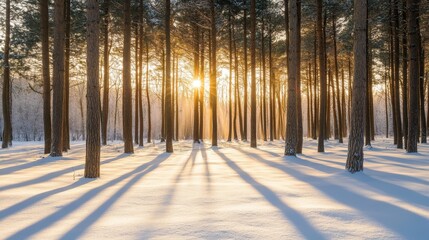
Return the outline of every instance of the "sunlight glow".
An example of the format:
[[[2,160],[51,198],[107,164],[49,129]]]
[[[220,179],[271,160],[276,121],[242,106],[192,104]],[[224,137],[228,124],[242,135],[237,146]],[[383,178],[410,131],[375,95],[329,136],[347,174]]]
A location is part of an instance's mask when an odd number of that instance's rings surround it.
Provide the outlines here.
[[[199,79],[195,79],[197,80],[194,80],[192,84],[193,88],[200,88],[201,86],[201,81]]]

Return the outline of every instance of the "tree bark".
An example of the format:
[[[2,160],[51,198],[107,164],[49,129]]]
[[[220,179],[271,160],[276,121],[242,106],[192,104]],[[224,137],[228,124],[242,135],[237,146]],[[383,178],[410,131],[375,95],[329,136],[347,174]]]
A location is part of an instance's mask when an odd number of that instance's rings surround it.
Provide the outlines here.
[[[256,132],[257,128],[256,121],[256,19],[256,0],[251,0],[250,19],[251,17],[251,39],[250,43],[251,53],[251,141],[250,145],[253,149],[257,147],[257,139]]]
[[[101,131],[102,135],[102,145],[107,145],[107,130],[109,111],[109,99],[110,77],[110,70],[109,47],[109,14],[110,0],[104,0],[103,4],[104,12],[104,18],[103,16],[104,23],[103,30],[104,40],[103,45],[104,49],[103,56],[103,62],[104,66],[103,68],[104,72],[103,79],[103,104],[102,115],[101,119],[102,123]]]
[[[70,149],[70,138],[69,115],[69,110],[70,100],[69,102],[70,94],[70,42],[71,44],[70,38],[71,16],[71,0],[65,0],[65,54],[64,77],[64,87],[63,110],[63,136],[62,134],[63,140],[62,146],[65,153]],[[97,110],[100,111],[100,109]]]
[[[64,56],[65,34],[64,30],[65,26],[64,21],[64,0],[54,0],[54,33],[53,66],[53,109],[52,116],[53,114],[52,125],[52,142],[51,153],[50,155],[54,157],[58,156],[62,156],[63,144],[63,112],[64,90],[64,63],[65,59]]]
[[[44,138],[45,142],[44,149],[44,153],[46,154],[50,153],[51,149],[52,133],[51,132],[51,102],[50,87],[51,89],[50,80],[50,70],[49,63],[50,65],[49,52],[49,23],[48,0],[40,0],[39,2],[41,21],[40,23],[41,27],[41,33],[42,55],[42,65],[43,87],[43,110],[44,132]]]
[[[407,26],[408,38],[409,61],[408,82],[408,93],[409,99],[408,104],[408,124],[409,122],[408,131],[408,140],[407,151],[408,153],[417,152],[418,130],[417,126],[419,122],[419,110],[418,106],[419,104],[419,96],[418,92],[419,86],[419,48],[418,50],[419,44],[418,18],[419,16],[419,0],[407,0],[407,10],[408,22]]]
[[[363,154],[364,134],[364,121],[365,105],[365,100],[367,79],[367,59],[366,55],[367,43],[367,1],[354,1],[354,50],[353,48],[354,55],[354,70],[353,93],[351,115],[351,124],[347,160],[345,168],[352,173],[364,170],[363,169],[364,153]]]
[[[85,178],[96,178],[100,177],[100,110],[99,70],[99,9],[97,0],[88,0],[87,3],[87,130],[86,147]]]
[[[211,27],[211,63],[210,86],[210,102],[212,114],[212,146],[217,146],[218,139],[217,133],[218,135],[217,120],[217,80],[217,76],[216,58],[217,60],[216,53],[217,46],[216,39],[217,32],[216,27],[216,21],[215,2],[214,0],[210,0],[210,5]]]
[[[166,65],[165,92],[166,90],[165,99],[165,121],[166,127],[165,125],[166,131],[166,152],[171,153],[173,152],[173,144],[172,144],[174,129],[174,123],[172,118],[174,117],[173,111],[172,100],[171,74],[171,51],[170,28],[171,20],[170,16],[171,12],[170,0],[165,0],[165,23],[164,21],[165,27],[166,49]]]
[[[327,87],[326,72],[325,51],[324,47],[325,47],[323,35],[322,20],[322,16],[323,0],[317,0],[317,39],[319,40],[318,44],[319,54],[320,78],[320,114],[319,121],[318,144],[318,152],[324,152],[324,141],[327,135],[325,131],[326,127],[326,115]]]
[[[287,115],[286,132],[285,151],[285,155],[291,156],[295,156],[297,152],[298,136],[298,131],[297,100],[297,83],[299,78],[300,70],[299,53],[300,55],[299,42],[299,26],[298,15],[299,13],[297,0],[289,0],[289,25],[290,43],[288,51],[288,74]]]
[[[131,77],[131,21],[131,17],[130,0],[124,0],[124,29],[123,68],[123,128],[124,150],[125,153],[133,153],[134,151],[132,135],[132,100]]]

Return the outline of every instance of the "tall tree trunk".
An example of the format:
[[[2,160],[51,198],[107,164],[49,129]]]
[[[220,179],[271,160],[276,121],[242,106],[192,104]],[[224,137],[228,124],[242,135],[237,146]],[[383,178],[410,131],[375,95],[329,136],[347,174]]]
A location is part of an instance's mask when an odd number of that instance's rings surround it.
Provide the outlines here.
[[[338,137],[339,143],[343,143],[343,133],[344,129],[343,125],[344,121],[343,122],[344,115],[343,110],[340,99],[341,93],[340,87],[339,84],[339,78],[338,57],[337,49],[336,34],[336,17],[335,12],[332,17],[333,36],[334,54],[335,75],[336,88],[337,90],[336,99],[338,110],[338,122],[339,126]]]
[[[62,156],[63,144],[63,112],[64,90],[64,56],[65,34],[64,30],[65,26],[64,21],[64,0],[54,0],[54,33],[53,66],[53,109],[52,116],[53,114],[52,124],[52,139],[51,156]]]
[[[200,78],[201,84],[199,97],[200,99],[200,110],[199,112],[200,116],[199,123],[200,121],[199,135],[199,139],[203,140],[204,112],[204,105],[205,101],[204,101],[205,81],[204,71],[205,61],[205,56],[204,58],[205,52],[204,35],[204,31],[201,31],[201,52],[200,57],[201,55],[200,64]]]
[[[420,121],[421,132],[420,130],[421,136],[421,143],[427,143],[427,131],[425,111],[425,91],[424,70],[424,65],[425,63],[424,58],[425,54],[424,53],[424,49],[420,32],[420,27],[419,25],[420,21],[418,21],[417,32],[418,30],[418,42],[419,56],[418,60],[419,64],[419,90],[420,102],[419,106],[420,116]]]
[[[152,132],[151,105],[149,87],[149,41],[146,39],[145,43],[146,47],[146,89],[147,105],[148,123],[147,138],[147,142],[150,143],[152,142]]]
[[[228,96],[228,107],[229,111],[228,118],[229,122],[228,127],[228,137],[227,141],[231,143],[232,137],[232,129],[233,125],[232,118],[232,70],[232,32],[231,13],[231,9],[229,9],[228,20],[228,42],[229,66],[229,76],[228,89],[229,93]],[[235,110],[234,123],[234,128],[236,127],[235,120],[236,112]],[[236,106],[237,98],[235,98],[234,101],[234,105]],[[235,91],[234,92],[234,96],[236,96]],[[237,88],[237,86],[234,87]],[[236,107],[235,108],[236,111]]]
[[[199,63],[200,59],[199,57],[200,49],[199,51],[200,43],[199,44],[200,37],[200,33],[199,28],[195,23],[193,27],[194,35],[194,71],[193,73],[194,81],[200,81],[199,78]],[[193,137],[194,143],[199,143],[199,88],[198,84],[196,84],[192,87],[194,87],[194,111],[193,122],[194,120]],[[176,93],[176,99],[178,96],[176,91]],[[176,83],[177,85],[177,80]],[[178,100],[177,98],[176,101]]]
[[[367,90],[365,106],[366,106],[365,123],[365,146],[371,146],[371,108],[372,100],[371,102],[372,90],[372,63],[371,48],[369,44],[369,39],[371,35],[368,25],[368,19],[367,22],[367,33],[366,46],[367,46],[366,50],[367,62]]]
[[[162,62],[162,73],[161,96],[161,142],[165,142],[166,135],[165,126],[165,81],[166,77],[165,70],[166,69],[165,62],[165,47],[163,47],[161,60]],[[165,46],[165,43],[164,42],[161,44]]]
[[[85,178],[96,178],[100,176],[100,110],[99,70],[99,8],[97,0],[88,0],[87,3],[87,130],[86,147]]]
[[[250,145],[253,149],[257,147],[257,137],[256,132],[257,128],[256,121],[256,19],[256,0],[251,0],[250,19],[251,17],[251,39],[250,43],[251,53],[251,141]]]
[[[406,0],[402,0],[402,9],[403,11],[402,16],[402,20],[401,22],[403,34],[402,35],[402,80],[402,103],[403,101],[402,110],[402,114],[404,134],[404,146],[407,147],[408,145],[408,88],[407,90],[408,82],[408,64],[407,60],[408,62],[407,35],[407,29],[406,4]]]
[[[297,82],[299,78],[300,70],[299,56],[300,52],[299,45],[299,38],[300,32],[298,16],[299,13],[297,0],[289,0],[289,29],[290,39],[288,53],[288,83],[287,106],[286,140],[285,143],[285,155],[295,156],[297,151],[298,138],[298,134],[297,101]]]
[[[51,147],[51,105],[50,86],[49,47],[49,15],[48,8],[49,0],[39,0],[40,14],[41,23],[40,21],[41,31],[42,57],[42,64],[43,86],[43,110],[44,132],[44,138],[45,142],[44,149],[44,153],[46,154],[50,153]]]
[[[331,88],[332,94],[332,104],[333,108],[334,126],[334,138],[337,139],[338,139],[339,134],[339,130],[338,125],[339,127],[338,120],[338,114],[336,101],[335,101],[337,96],[335,87],[334,83],[333,74],[331,70],[329,68],[328,72],[329,84]]]
[[[393,27],[394,47],[394,78],[395,86],[394,84],[395,106],[395,113],[397,133],[397,148],[402,149],[403,147],[403,138],[400,111],[400,100],[399,95],[400,97],[399,87],[400,83],[399,66],[400,61],[399,42],[399,13],[398,7],[399,3],[393,0],[394,7],[393,11],[394,29]]]
[[[218,136],[217,137],[218,132],[217,123],[217,82],[216,75],[217,71],[216,62],[217,61],[216,52],[217,47],[216,38],[217,33],[216,26],[216,21],[215,2],[214,0],[210,0],[210,5],[211,27],[211,63],[210,86],[210,102],[212,113],[212,146],[218,146],[217,140]]]
[[[266,68],[265,39],[265,32],[264,34],[265,28],[265,20],[263,16],[262,18],[261,39],[261,48],[262,68],[262,102],[263,130],[263,140],[267,142],[267,117],[266,90]]]
[[[242,139],[243,141],[247,141],[248,131],[248,113],[248,74],[248,64],[247,57],[248,57],[247,50],[248,52],[247,45],[247,8],[244,9],[243,24],[243,40],[244,44],[243,48],[244,52],[244,58],[243,62],[244,66],[243,83],[244,92],[243,115],[244,113],[243,119],[244,117],[243,128],[243,134]],[[246,4],[247,0],[244,0],[244,5],[247,6]]]
[[[139,72],[138,81],[139,79],[138,92],[139,90],[138,94],[139,102],[138,100],[139,110],[138,108],[139,116],[139,146],[143,146],[144,145],[143,138],[144,129],[143,122],[143,101],[142,96],[143,74],[143,48],[144,50],[143,43],[144,34],[143,21],[143,0],[140,0],[139,3],[139,57],[139,67],[138,65]]]
[[[110,77],[110,71],[109,48],[109,14],[110,0],[104,0],[103,4],[104,16],[103,18],[104,22],[103,30],[104,40],[103,65],[104,63],[103,71],[104,69],[103,82],[103,105],[101,121],[102,121],[101,134],[102,132],[102,144],[107,146],[107,130],[109,111],[109,99]]]
[[[122,114],[123,116],[123,128],[124,150],[125,153],[133,153],[134,151],[133,147],[132,130],[132,100],[131,77],[131,21],[131,17],[130,0],[124,0],[124,26],[123,59],[123,110]]]
[[[352,173],[364,170],[363,169],[364,153],[363,154],[364,134],[364,120],[365,104],[367,69],[366,45],[367,33],[367,0],[362,1],[354,1],[354,47],[353,51],[354,55],[354,71],[353,92],[351,116],[351,124],[347,160],[345,168]]]
[[[388,105],[388,87],[387,83],[388,75],[387,71],[385,71],[384,82],[385,100],[385,112],[386,130],[386,138],[390,137],[389,136],[389,122]],[[407,94],[406,92],[405,94]],[[406,103],[405,105],[407,105]]]
[[[65,0],[65,54],[64,77],[64,88],[63,111],[63,143],[62,147],[64,152],[67,152],[70,148],[70,142],[69,111],[69,107],[70,77],[70,37],[71,15],[71,0]],[[97,110],[100,111],[100,109]]]
[[[140,73],[139,65],[140,67],[139,60],[139,47],[140,49],[139,42],[139,28],[137,23],[134,24],[135,28],[135,53],[134,57],[135,61],[134,60],[135,66],[135,77],[134,100],[135,98],[134,105],[134,140],[135,144],[139,144],[139,101],[140,103],[139,96],[139,84],[140,86],[139,79],[139,71]]]
[[[303,0],[297,0],[297,19],[298,23],[297,32],[297,39],[298,37],[297,48],[298,53],[297,60],[298,64],[297,77],[297,111],[298,136],[297,145],[297,153],[300,154],[302,153],[303,143],[303,119],[302,112],[301,81],[301,1]]]
[[[270,115],[269,113],[270,125],[270,141],[274,141],[275,125],[276,121],[275,114],[275,95],[274,93],[275,89],[274,87],[273,70],[272,47],[272,25],[270,22],[269,29],[269,107]]]
[[[341,79],[342,83],[342,98],[341,102],[342,110],[342,123],[343,129],[342,136],[347,136],[348,131],[347,130],[347,117],[346,108],[347,102],[346,104],[345,89],[345,79],[344,66],[342,66],[341,71],[342,75]]]
[[[419,89],[419,35],[418,27],[419,7],[419,0],[407,0],[407,10],[408,22],[407,26],[408,38],[409,62],[409,70],[408,74],[409,79],[408,84],[408,94],[409,98],[408,105],[409,103],[408,121],[409,125],[408,130],[408,141],[407,152],[417,152],[418,130],[417,126],[419,121],[419,107],[418,109],[419,101],[418,93]]]
[[[175,113],[175,117],[176,121],[175,124],[176,124],[174,129],[175,133],[175,138],[177,142],[179,139],[179,98],[178,94],[179,78],[179,56],[177,56],[176,61],[176,79],[175,90],[176,94],[175,109],[172,114],[173,116]],[[173,108],[174,110],[174,105]]]
[[[165,89],[166,93],[165,100],[165,121],[166,127],[165,125],[166,131],[166,152],[171,153],[173,152],[173,144],[172,144],[174,129],[174,123],[172,118],[174,117],[174,110],[172,104],[172,99],[171,76],[171,51],[170,28],[171,20],[170,16],[171,12],[170,0],[165,0],[165,23],[164,21],[165,27],[166,49],[166,74]]]
[[[326,111],[327,91],[326,68],[325,55],[325,51],[324,47],[325,47],[323,35],[323,26],[322,19],[323,1],[321,0],[317,0],[317,39],[319,39],[318,45],[319,53],[320,78],[320,114],[319,121],[318,144],[318,152],[324,152],[324,140],[327,135],[325,131],[326,127]]]

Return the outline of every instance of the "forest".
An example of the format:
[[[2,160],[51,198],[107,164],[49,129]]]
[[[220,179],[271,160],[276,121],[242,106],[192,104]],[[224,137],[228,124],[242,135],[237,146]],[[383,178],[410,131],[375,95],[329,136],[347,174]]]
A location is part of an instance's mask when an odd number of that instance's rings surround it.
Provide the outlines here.
[[[385,227],[371,229],[371,222],[365,224],[368,238],[397,239],[424,239],[424,227],[429,225],[428,193],[429,148],[427,144],[429,129],[429,1],[423,0],[138,0],[1,0],[0,5],[0,73],[1,77],[0,156],[0,199],[5,196],[7,205],[0,204],[0,222],[23,217],[18,213],[45,200],[68,186],[55,182],[55,188],[44,186],[29,195],[15,191],[37,184],[48,184],[73,174],[73,187],[85,192],[83,185],[94,184],[88,193],[79,192],[66,207],[51,214],[33,223],[23,220],[7,239],[19,239],[37,236],[66,239],[107,237],[112,231],[100,229],[92,231],[120,198],[116,195],[100,205],[103,211],[90,213],[87,218],[78,220],[72,229],[43,235],[49,228],[109,187],[126,178],[139,183],[144,175],[166,164],[168,158],[180,170],[173,182],[176,186],[182,179],[190,184],[183,193],[192,195],[193,187],[213,184],[220,192],[233,194],[234,188],[245,184],[276,208],[295,230],[284,235],[278,226],[265,226],[274,232],[245,235],[246,222],[237,232],[223,232],[220,225],[210,233],[205,226],[193,233],[187,226],[174,230],[178,220],[170,216],[168,224],[156,229],[156,222],[145,218],[150,226],[144,234],[134,232],[128,237],[147,238],[160,237],[187,238],[285,238],[326,239],[339,238],[352,229],[352,223],[343,230],[329,230],[323,227],[335,218],[348,218],[343,215],[311,224],[312,209],[297,210],[285,203],[289,192],[276,183],[294,177],[292,185],[309,184],[309,189],[298,193],[296,199],[304,199],[314,188],[345,206],[358,209],[359,201],[376,212],[351,216],[352,222],[368,218]],[[176,192],[173,187],[168,196],[146,195],[156,205],[167,205],[179,212],[185,209],[170,204]],[[365,191],[361,184],[372,186],[378,197],[370,198],[350,190],[347,183]],[[224,187],[222,167],[233,173],[231,186]],[[402,216],[418,223],[413,226],[383,215],[390,211],[396,219]],[[230,222],[235,224],[244,217],[233,211]],[[268,170],[255,171],[259,165],[274,168],[278,175]],[[150,178],[151,188],[167,186]],[[169,169],[159,175],[171,178],[175,170]],[[260,211],[252,214],[270,217],[269,212]],[[411,206],[396,205],[398,198]],[[23,199],[21,203],[12,200],[15,194]],[[229,215],[219,215],[219,221],[224,221]],[[118,173],[131,168],[130,175]],[[131,187],[124,183],[124,194]],[[164,214],[150,208],[156,216]],[[264,205],[256,200],[254,208]],[[59,193],[72,194],[66,188]],[[216,202],[218,209],[226,206]],[[394,198],[393,204],[384,198]],[[272,183],[264,177],[275,178]],[[337,176],[343,183],[334,182]],[[32,168],[39,177],[32,176]],[[316,196],[307,201],[318,201]],[[47,163],[52,169],[43,168]]]

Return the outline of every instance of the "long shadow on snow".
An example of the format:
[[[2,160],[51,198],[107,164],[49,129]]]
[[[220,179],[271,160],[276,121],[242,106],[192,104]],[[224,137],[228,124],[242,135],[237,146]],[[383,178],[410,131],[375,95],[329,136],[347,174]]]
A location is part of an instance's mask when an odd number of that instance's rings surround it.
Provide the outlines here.
[[[48,191],[41,193],[26,199],[9,207],[5,209],[0,211],[0,220],[4,220],[4,219],[25,209],[53,195],[73,189],[88,183],[88,181],[84,181],[83,179],[79,179],[79,180],[67,186],[66,186]]]
[[[226,163],[229,167],[237,173],[244,181],[250,185],[262,195],[269,203],[275,207],[280,210],[284,217],[293,223],[298,231],[307,239],[326,239],[319,230],[312,226],[310,222],[303,216],[297,211],[286,204],[270,189],[264,185],[257,181],[249,174],[242,169],[235,163],[225,155],[219,151],[215,151]]]
[[[70,158],[61,157],[60,159],[56,159],[51,157],[43,157],[45,158],[41,158],[35,161],[27,162],[20,165],[11,166],[6,168],[0,169],[0,175],[4,175],[13,173],[14,172],[23,170],[34,167],[42,166],[53,162],[57,163],[61,161],[71,160],[70,159]]]
[[[257,161],[265,164],[270,167],[278,169],[297,179],[312,185],[327,196],[362,213],[366,216],[376,221],[387,228],[405,238],[409,238],[413,236],[421,236],[423,240],[427,233],[427,227],[429,223],[429,219],[423,217],[417,214],[390,203],[372,199],[347,189],[341,186],[323,179],[302,173],[302,172],[278,163],[267,160],[256,154],[248,152],[248,156]],[[390,215],[382,215],[378,213],[381,208]],[[297,164],[301,163],[301,159],[297,159],[300,161],[293,161]],[[379,182],[376,187],[383,187]],[[369,178],[371,182],[375,178]],[[401,219],[397,219],[399,215]]]
[[[25,239],[45,229],[66,216],[72,213],[106,189],[115,185],[134,175],[134,178],[126,184],[104,203],[72,229],[64,235],[63,239],[76,239],[90,226],[100,217],[104,214],[112,204],[118,200],[120,196],[126,192],[137,180],[155,169],[164,161],[168,158],[169,154],[165,153],[158,156],[154,159],[141,165],[135,169],[116,178],[106,183],[87,192],[75,200],[48,216],[6,238],[6,240],[19,239]]]
[[[0,187],[0,191],[3,191],[16,188],[23,187],[47,181],[53,179],[62,175],[73,171],[80,170],[84,168],[84,164],[80,164],[80,165],[75,166],[64,169],[54,172],[49,173],[45,175],[33,179],[18,183],[16,183]],[[102,161],[101,164],[106,164],[126,157],[130,155],[128,154],[123,153],[115,157]]]

